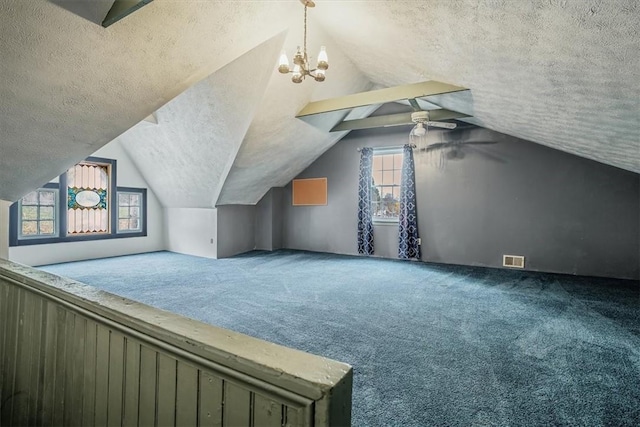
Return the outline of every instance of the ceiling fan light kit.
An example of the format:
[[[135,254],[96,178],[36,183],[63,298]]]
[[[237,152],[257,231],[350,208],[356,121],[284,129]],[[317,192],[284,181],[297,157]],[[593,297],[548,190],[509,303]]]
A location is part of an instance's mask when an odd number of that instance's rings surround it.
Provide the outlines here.
[[[410,143],[415,145],[419,151],[426,151],[428,144],[427,136],[428,134],[428,127],[436,127],[448,129],[455,129],[457,125],[453,123],[434,121],[431,120],[429,111],[414,111],[411,115],[411,121],[416,124],[411,130],[409,135]],[[415,99],[413,104],[415,104]]]
[[[316,68],[312,69],[309,63],[307,52],[307,8],[311,8],[315,7],[315,3],[311,0],[299,0],[304,6],[304,35],[303,50],[298,46],[297,51],[293,59],[293,69],[290,68],[288,58],[284,49],[280,55],[278,71],[283,74],[293,73],[291,79],[293,83],[301,83],[307,76],[312,78],[316,81],[320,82],[324,81],[326,77],[325,73],[329,66],[328,61],[328,57],[325,46],[321,46],[317,61]]]

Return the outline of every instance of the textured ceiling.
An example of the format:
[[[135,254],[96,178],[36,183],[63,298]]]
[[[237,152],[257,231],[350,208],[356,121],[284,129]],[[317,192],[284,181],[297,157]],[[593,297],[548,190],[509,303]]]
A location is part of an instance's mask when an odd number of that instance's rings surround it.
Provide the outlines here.
[[[279,35],[257,47],[190,88],[158,110],[155,116],[158,124],[142,121],[117,139],[136,164],[151,187],[155,189],[162,204],[166,207],[185,207],[198,208],[213,207],[257,108],[263,96],[273,68],[274,57],[278,57],[285,35]]]
[[[640,3],[636,0],[443,0],[439,1],[411,1],[327,2],[318,7],[316,17],[373,83],[386,87],[426,80],[437,80],[470,88],[469,92],[430,98],[445,107],[472,115],[475,124],[636,172],[640,171]]]
[[[472,123],[639,173],[640,167],[640,3],[635,0],[553,0],[316,1],[317,7],[309,12],[309,52],[315,56],[320,43],[327,45],[331,65],[324,83],[308,81],[296,86],[274,71],[279,48],[285,47],[290,57],[301,40],[302,8],[299,1],[238,1],[156,0],[106,30],[92,21],[109,1],[100,0],[100,6],[84,8],[71,3],[91,4],[92,0],[1,0],[0,9],[0,199],[14,200],[55,176],[157,111],[158,125],[141,123],[119,138],[165,206],[208,206],[232,203],[256,203],[269,187],[285,184],[342,136],[292,118],[307,102],[366,90],[434,79],[470,88],[469,92],[429,98],[443,107],[473,115]]]
[[[43,0],[1,0],[0,8],[0,199],[13,201],[52,178],[118,136],[191,86],[256,46],[282,32],[287,27],[277,19],[290,13],[288,5],[280,2],[154,1],[107,29],[56,4]]]

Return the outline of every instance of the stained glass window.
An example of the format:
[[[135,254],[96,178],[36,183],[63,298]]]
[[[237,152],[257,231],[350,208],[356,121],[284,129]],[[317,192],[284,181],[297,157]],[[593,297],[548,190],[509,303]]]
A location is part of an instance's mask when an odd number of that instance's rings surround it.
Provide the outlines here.
[[[104,233],[109,233],[109,222],[110,170],[109,165],[96,163],[82,162],[67,170],[67,235],[82,235]]]
[[[142,223],[143,195],[139,192],[122,192],[118,191],[118,232],[138,232],[142,231]]]
[[[57,190],[43,188],[32,192],[23,197],[19,203],[19,228],[20,238],[47,237],[52,237],[57,235],[58,226],[56,213],[57,211]]]
[[[9,246],[17,246],[118,238],[141,237],[147,235],[147,189],[134,187],[118,187],[116,177],[117,165],[116,160],[97,157],[90,157],[61,174],[56,182],[51,181],[38,190],[30,193],[11,205],[9,212]]]
[[[403,155],[399,150],[381,150],[379,151],[374,151],[372,172],[373,176],[371,204],[373,220],[386,221],[397,221],[399,213],[399,204]]]

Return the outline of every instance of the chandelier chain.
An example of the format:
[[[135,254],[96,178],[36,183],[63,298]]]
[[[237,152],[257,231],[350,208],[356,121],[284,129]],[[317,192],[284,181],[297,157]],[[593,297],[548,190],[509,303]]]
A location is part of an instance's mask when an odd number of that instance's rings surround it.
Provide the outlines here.
[[[305,3],[304,12],[304,58],[306,64],[307,62],[307,6]]]

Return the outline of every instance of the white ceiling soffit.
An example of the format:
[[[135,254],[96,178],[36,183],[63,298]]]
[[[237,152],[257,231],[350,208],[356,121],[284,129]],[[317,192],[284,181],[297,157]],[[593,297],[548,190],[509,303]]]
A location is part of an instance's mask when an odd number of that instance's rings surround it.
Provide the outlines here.
[[[13,201],[48,181],[118,136],[188,88],[247,51],[283,31],[292,12],[291,4],[277,2],[155,1],[106,29],[99,25],[49,1],[1,0],[0,6],[0,199]]]
[[[260,45],[185,91],[156,112],[158,125],[151,125],[145,120],[118,138],[164,206],[200,208],[213,207],[247,130],[262,98],[285,37],[283,33]]]
[[[309,55],[316,55],[321,44],[326,45],[330,64],[325,82],[319,83],[308,79],[299,84],[292,83],[289,75],[279,74],[274,63],[269,85],[224,185],[216,205],[257,203],[270,188],[282,186],[294,178],[323,153],[343,137],[347,132],[336,132],[329,134],[328,130],[348,112],[337,112],[337,118],[328,113],[316,127],[295,118],[296,113],[311,101],[365,91],[371,88],[370,82],[351,62],[342,50],[340,45],[315,23],[312,14],[326,6],[328,2],[319,2],[309,17],[309,26],[313,36],[309,38]],[[302,32],[293,26],[289,32],[284,46],[290,59],[295,48],[302,39]],[[359,109],[360,118],[373,110]]]
[[[485,0],[397,1],[324,2],[314,12],[326,31],[339,41],[342,48],[372,82],[385,88],[425,80],[438,80],[469,88],[470,92],[428,98],[445,108],[474,116],[469,122],[635,172],[640,172],[640,66],[640,2],[633,0],[533,0],[529,1]]]

